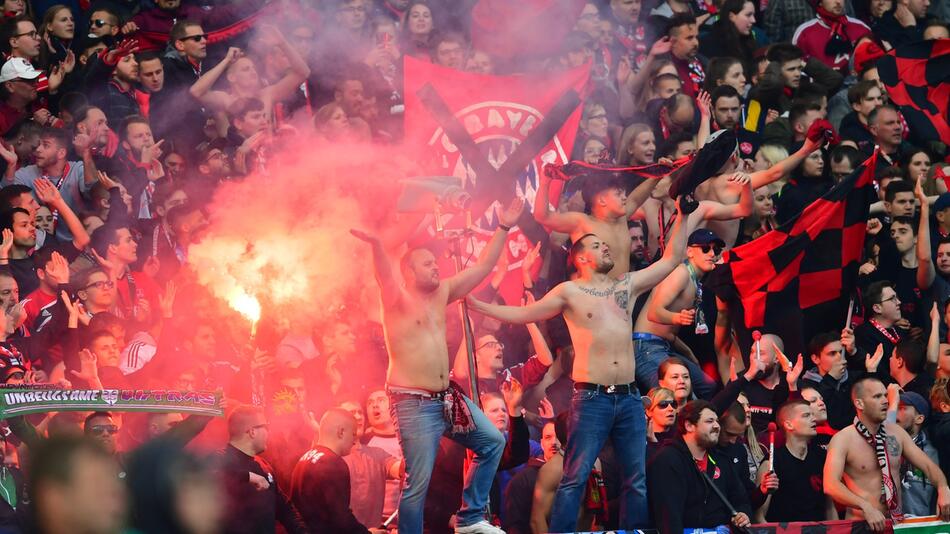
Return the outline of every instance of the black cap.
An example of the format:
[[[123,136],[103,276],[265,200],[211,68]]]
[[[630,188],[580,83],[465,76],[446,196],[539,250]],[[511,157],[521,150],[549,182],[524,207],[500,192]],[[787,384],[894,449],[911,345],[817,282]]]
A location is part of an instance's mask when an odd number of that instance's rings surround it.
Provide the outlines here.
[[[707,229],[702,228],[694,231],[688,238],[687,246],[711,244],[717,244],[722,247],[725,247],[725,242],[713,232]]]

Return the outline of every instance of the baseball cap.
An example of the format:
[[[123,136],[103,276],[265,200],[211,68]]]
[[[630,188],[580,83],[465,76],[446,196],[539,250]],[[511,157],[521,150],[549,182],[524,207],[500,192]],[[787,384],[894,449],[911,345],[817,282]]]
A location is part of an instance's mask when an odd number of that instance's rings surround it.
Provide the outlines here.
[[[33,80],[40,76],[40,71],[36,70],[29,61],[24,58],[15,57],[6,61],[0,69],[0,83],[17,79]]]
[[[934,201],[933,208],[934,212],[941,211],[945,209],[950,208],[950,193],[943,193]]]
[[[900,394],[900,404],[910,405],[914,407],[919,415],[923,415],[926,420],[929,416],[930,407],[927,401],[919,393],[913,392],[905,392]]]
[[[687,244],[689,246],[711,244],[717,244],[722,247],[724,247],[726,243],[713,232],[707,229],[702,228],[696,230],[689,236]]]

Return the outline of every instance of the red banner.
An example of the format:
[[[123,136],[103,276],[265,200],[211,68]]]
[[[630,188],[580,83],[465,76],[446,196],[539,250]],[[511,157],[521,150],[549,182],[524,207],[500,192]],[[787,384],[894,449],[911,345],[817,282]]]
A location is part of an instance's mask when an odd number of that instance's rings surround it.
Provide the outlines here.
[[[514,195],[525,199],[529,211],[534,204],[541,170],[546,163],[567,164],[581,117],[581,97],[589,77],[589,66],[547,75],[488,76],[454,70],[406,57],[405,68],[405,122],[407,147],[417,147],[421,164],[431,175],[460,177],[464,189],[472,195],[472,221],[477,228],[474,239],[466,239],[466,253],[476,258],[497,224],[497,214]],[[516,229],[511,232],[508,245],[509,270],[517,270],[531,245],[522,232]],[[520,281],[508,280],[501,291],[509,300],[520,293]]]

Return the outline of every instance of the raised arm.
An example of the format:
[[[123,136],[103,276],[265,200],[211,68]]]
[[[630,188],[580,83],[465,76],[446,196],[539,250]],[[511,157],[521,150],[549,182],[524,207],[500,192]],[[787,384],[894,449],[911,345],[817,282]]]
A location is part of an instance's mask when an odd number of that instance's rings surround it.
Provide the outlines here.
[[[700,115],[700,122],[696,140],[696,144],[697,150],[701,149],[710,135],[711,131],[711,97],[706,91],[700,90],[697,96],[696,101],[697,108]]]
[[[765,185],[771,184],[786,175],[799,166],[804,159],[812,152],[820,147],[820,142],[818,142],[806,139],[802,147],[787,158],[777,163],[768,169],[762,171],[758,171],[751,174],[751,183],[752,189],[756,189]]]
[[[533,213],[535,220],[549,231],[571,234],[583,224],[585,215],[577,212],[572,212],[560,213],[550,209],[548,200],[550,197],[550,186],[552,179],[548,176],[546,172],[542,172],[539,181],[539,189],[537,193]]]
[[[685,253],[686,229],[682,212],[679,211],[671,233],[672,237],[667,244],[662,257],[645,269],[631,273],[630,294],[631,302],[644,291],[657,285],[672,272],[682,259]]]
[[[467,301],[472,310],[509,323],[524,324],[536,322],[552,318],[562,312],[566,307],[567,301],[564,295],[568,282],[564,282],[555,287],[540,300],[532,304],[524,306],[512,306],[489,304],[470,297]]]
[[[697,211],[690,215],[691,219],[691,227],[694,222],[698,224],[698,219],[705,220],[732,220],[742,218],[751,215],[753,208],[753,193],[748,176],[743,173],[737,173],[728,179],[732,182],[739,184],[741,188],[738,202],[734,204],[724,204],[716,201],[702,200]]]
[[[290,68],[280,80],[264,89],[263,93],[272,103],[284,100],[291,96],[310,75],[310,68],[294,47],[289,44],[282,34],[271,25],[264,25],[260,29],[273,35],[278,47],[285,55],[289,63]]]
[[[929,218],[929,205],[928,200],[922,189],[922,181],[918,179],[915,189],[915,195],[920,205],[920,215],[918,226],[916,249],[916,254],[918,261],[918,266],[916,274],[916,282],[919,289],[925,290],[931,287],[936,275],[932,258],[930,229]]]
[[[504,212],[499,215],[499,225],[492,238],[475,264],[449,278],[445,281],[449,290],[448,302],[452,302],[465,296],[477,287],[491,272],[503,250],[510,228],[515,225],[524,206],[524,198],[515,198]]]
[[[73,237],[73,245],[77,251],[81,251],[90,243],[90,237],[79,219],[62,197],[60,192],[51,181],[44,178],[38,178],[34,183],[34,190],[38,199],[53,210],[57,211],[61,219],[66,225]]]
[[[235,47],[230,47],[224,59],[206,72],[188,89],[191,96],[215,111],[225,111],[231,100],[227,93],[213,89],[214,86],[231,65],[241,57],[242,53],[240,49]]]
[[[627,197],[625,205],[626,211],[626,215],[628,219],[634,215],[637,211],[650,197],[653,191],[657,186],[661,180],[659,179],[645,179],[643,182],[633,189]]]
[[[359,230],[351,229],[350,233],[357,238],[371,245],[373,260],[374,271],[380,290],[382,302],[384,307],[389,307],[395,305],[399,300],[401,293],[398,283],[394,276],[389,258],[378,237]]]

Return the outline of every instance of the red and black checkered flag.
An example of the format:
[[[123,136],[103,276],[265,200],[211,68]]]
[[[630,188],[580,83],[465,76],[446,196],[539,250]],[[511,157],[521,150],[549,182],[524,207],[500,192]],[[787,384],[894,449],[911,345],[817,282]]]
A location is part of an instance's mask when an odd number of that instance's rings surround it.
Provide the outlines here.
[[[822,197],[806,207],[802,213],[776,229],[747,244],[735,248],[724,254],[724,263],[715,270],[704,285],[730,306],[732,324],[739,336],[740,347],[746,355],[751,344],[751,331],[755,329],[781,336],[788,354],[800,353],[808,339],[815,333],[843,328],[846,306],[844,299],[854,286],[863,250],[869,207],[876,198],[873,181],[877,157],[876,153],[854,172]]]
[[[950,119],[948,119],[948,105],[950,105],[950,39],[923,41],[895,48],[879,59],[876,65],[882,82],[886,87],[890,100],[898,105],[907,122],[911,132],[918,138],[924,140],[939,140],[946,144],[950,144]]]

